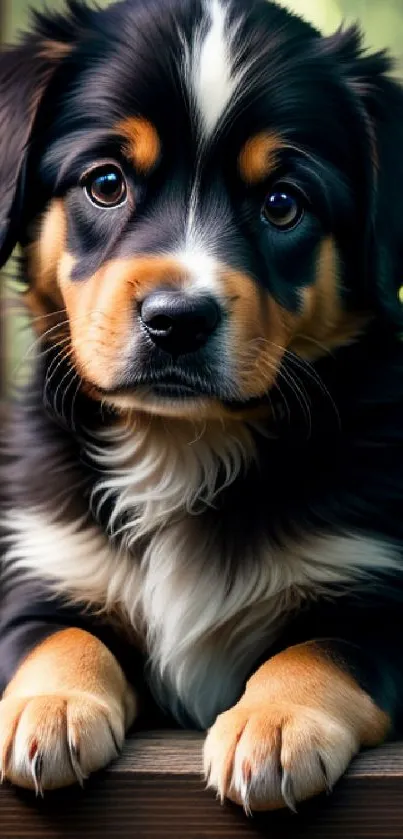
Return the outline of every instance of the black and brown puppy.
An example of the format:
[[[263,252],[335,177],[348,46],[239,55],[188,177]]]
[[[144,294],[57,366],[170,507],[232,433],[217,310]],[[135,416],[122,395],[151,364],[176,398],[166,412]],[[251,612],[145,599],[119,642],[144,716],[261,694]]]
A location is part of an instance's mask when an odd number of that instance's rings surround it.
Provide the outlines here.
[[[2,262],[18,241],[22,246],[26,297],[39,336],[34,378],[15,406],[5,445],[0,661],[4,697],[0,704],[0,758],[3,777],[38,791],[79,781],[114,757],[139,709],[138,693],[146,683],[164,709],[185,724],[208,729],[204,765],[210,785],[248,810],[290,806],[333,785],[361,746],[375,745],[400,730],[403,707],[403,347],[399,333],[403,320],[399,291],[403,278],[403,92],[389,77],[384,55],[364,56],[355,29],[325,39],[304,22],[265,0],[127,0],[99,12],[71,0],[64,15],[40,16],[20,45],[6,50],[0,58],[1,212]]]

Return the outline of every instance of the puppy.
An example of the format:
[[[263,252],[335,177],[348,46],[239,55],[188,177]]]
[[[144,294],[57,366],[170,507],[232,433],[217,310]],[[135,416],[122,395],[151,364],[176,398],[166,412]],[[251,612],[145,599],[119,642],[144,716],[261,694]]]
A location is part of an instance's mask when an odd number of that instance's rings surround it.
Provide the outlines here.
[[[124,0],[100,11],[70,0],[64,14],[36,15],[31,32],[0,56],[1,150],[1,262],[19,242],[23,253],[21,279],[37,336],[34,368],[29,384],[17,395],[4,441],[0,650],[0,763],[3,778],[38,792],[79,782],[114,758],[139,711],[145,686],[171,718],[208,732],[204,751],[206,779],[214,790],[251,811],[290,806],[332,787],[358,750],[399,734],[403,708],[403,345],[401,341],[403,238],[403,95],[383,54],[366,56],[355,28],[324,39],[307,23],[265,0]]]

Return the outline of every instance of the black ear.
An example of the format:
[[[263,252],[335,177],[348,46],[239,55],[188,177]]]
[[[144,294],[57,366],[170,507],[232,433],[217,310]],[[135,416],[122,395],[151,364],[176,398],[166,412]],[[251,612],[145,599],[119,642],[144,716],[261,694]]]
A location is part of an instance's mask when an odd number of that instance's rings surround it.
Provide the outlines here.
[[[65,15],[54,14],[48,15],[34,14],[32,31],[16,46],[5,47],[0,55],[0,267],[4,264],[18,241],[20,220],[24,199],[24,185],[27,161],[36,121],[43,97],[56,70],[70,53],[77,38],[77,32],[82,31],[90,14],[88,7],[77,0],[68,0]]]
[[[0,57],[0,192],[1,196],[0,213],[0,266],[6,261],[18,239],[18,221],[22,207],[24,188],[25,163],[28,152],[30,139],[38,107],[51,74],[52,61],[40,57],[37,39],[31,38],[16,47],[4,50]]]
[[[369,294],[380,315],[401,330],[403,326],[403,304],[402,297],[403,275],[403,87],[390,75],[394,64],[385,51],[369,54],[364,51],[361,32],[357,26],[341,30],[329,38],[323,39],[325,47],[337,60],[339,69],[360,113],[366,129],[369,160],[370,183],[368,193],[367,277]]]

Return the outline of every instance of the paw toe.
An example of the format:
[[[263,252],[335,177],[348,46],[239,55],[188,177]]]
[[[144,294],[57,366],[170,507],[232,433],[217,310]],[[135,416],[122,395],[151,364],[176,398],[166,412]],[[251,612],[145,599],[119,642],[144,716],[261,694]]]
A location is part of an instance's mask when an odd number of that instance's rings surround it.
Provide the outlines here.
[[[207,736],[204,754],[209,786],[216,789],[221,798],[226,797],[244,807],[247,814],[254,810],[267,810],[285,807],[295,811],[299,802],[331,788],[343,772],[358,749],[357,741],[350,730],[320,710],[284,704],[258,708],[242,708],[238,706],[219,717]]]
[[[32,789],[39,795],[45,790],[67,786],[77,782],[82,784],[89,774],[105,766],[117,753],[123,741],[124,733],[123,713],[98,701],[87,694],[69,694],[19,698],[9,697],[0,702],[0,752],[2,777],[21,787]]]

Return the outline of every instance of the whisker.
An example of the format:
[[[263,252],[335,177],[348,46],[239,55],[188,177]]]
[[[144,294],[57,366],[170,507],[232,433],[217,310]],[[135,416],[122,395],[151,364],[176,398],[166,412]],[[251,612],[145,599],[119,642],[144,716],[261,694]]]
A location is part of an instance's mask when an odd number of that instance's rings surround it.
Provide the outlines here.
[[[50,381],[52,376],[55,365],[60,361],[60,364],[63,363],[63,360],[67,360],[73,352],[72,346],[66,354],[65,350],[65,346],[60,346],[57,351],[55,357],[51,361],[47,368],[46,372],[45,381],[45,388]]]
[[[291,413],[289,404],[285,395],[278,381],[275,381],[275,386],[281,397],[286,411],[288,423],[291,421]],[[274,373],[275,378],[277,375],[278,369],[274,362],[267,357],[259,360],[260,364],[264,363],[270,373]],[[249,346],[249,355],[252,363],[249,369],[251,374],[255,371],[257,358],[254,355],[253,357]],[[244,353],[241,360],[244,374],[247,379],[248,376],[248,367],[245,368],[245,359],[246,353]],[[250,342],[250,345],[255,342],[255,338]]]
[[[75,381],[78,374],[73,367],[70,367],[59,382],[53,397],[53,406],[55,415],[59,417],[67,427],[67,418],[64,411],[65,400],[68,392],[71,386]],[[63,390],[60,410],[58,410],[57,403],[59,394],[66,379],[69,381]]]
[[[70,368],[63,377],[59,383],[56,389],[55,394],[55,400],[57,400],[58,394],[62,387],[64,380],[66,379],[69,372],[73,373],[73,378],[67,385],[64,389],[62,394],[61,405],[61,415],[65,418],[64,408],[66,397],[72,384],[73,384],[79,374],[78,372],[72,364],[70,364]],[[70,362],[71,354],[69,357],[69,364]]]
[[[50,334],[56,329],[68,324],[68,320],[63,322],[56,325],[52,327],[48,330],[42,335],[37,337],[33,343],[29,346],[24,355],[20,361],[16,372],[18,372],[22,364],[27,360],[29,356],[36,347]]]
[[[70,424],[73,430],[76,430],[74,419],[74,414],[73,409],[82,380],[82,378],[78,372],[79,371],[75,371],[71,381],[67,386],[63,395],[62,400],[61,411],[63,416],[65,416],[64,406],[66,397],[69,391],[77,380],[78,383],[76,389],[72,398],[70,409]]]
[[[308,439],[312,436],[312,415],[311,413],[309,397],[306,390],[301,382],[295,378],[290,371],[280,368],[278,371],[278,376],[284,380],[294,394],[301,408],[303,415],[306,420],[308,428]]]
[[[335,414],[339,428],[341,427],[341,417],[336,403],[332,395],[322,379],[310,362],[297,356],[293,353],[289,352],[287,355],[287,360],[301,369],[319,388],[330,403]]]
[[[334,357],[334,352],[330,349],[326,345],[315,339],[310,336],[306,335],[303,333],[298,333],[294,336],[294,340],[298,338],[313,344],[319,348],[323,352],[331,357]]]
[[[43,392],[43,397],[44,405],[52,410],[56,407],[54,399],[53,400],[53,406],[49,401],[47,397],[47,393],[50,387],[53,378],[57,371],[64,362],[68,362],[73,352],[72,348],[66,356],[61,350],[57,353],[55,361],[57,366],[54,366],[53,361],[50,368],[47,372],[44,385]],[[57,409],[56,412],[57,415]]]
[[[262,336],[252,340],[249,344],[260,345],[265,345],[270,346],[283,352],[284,361],[288,361],[293,364],[309,378],[322,392],[329,402],[335,414],[339,427],[341,427],[341,419],[339,411],[333,397],[312,363],[293,352],[284,348],[272,341]],[[300,378],[298,378],[299,386],[302,384]]]

